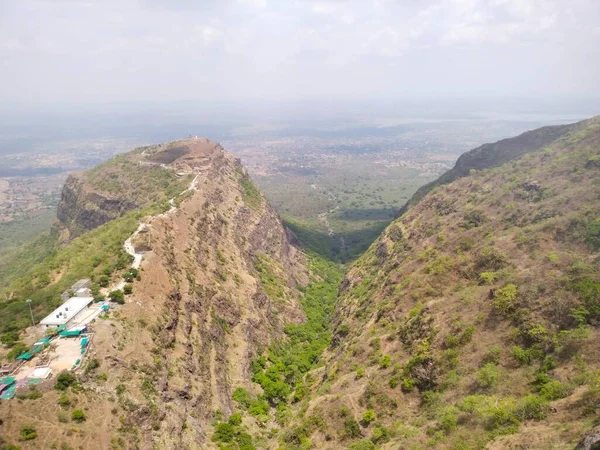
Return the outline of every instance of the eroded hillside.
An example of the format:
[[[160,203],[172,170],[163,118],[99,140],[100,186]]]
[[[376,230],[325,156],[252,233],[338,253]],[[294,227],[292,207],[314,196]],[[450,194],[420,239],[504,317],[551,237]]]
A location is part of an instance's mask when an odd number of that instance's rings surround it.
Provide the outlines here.
[[[345,275],[336,308],[335,337],[322,366],[305,378],[311,394],[300,403],[298,418],[292,421],[283,435],[285,448],[364,449],[487,448],[572,449],[596,423],[600,375],[600,354],[597,347],[600,306],[600,272],[598,268],[600,200],[600,120],[596,118],[576,125],[557,139],[520,158],[495,168],[478,171],[433,190],[399,219],[395,221]]]
[[[192,139],[140,150],[108,164],[109,179],[136,179],[135,171],[141,167],[167,165],[186,184],[174,183],[180,190],[171,203],[146,215],[136,215],[146,225],[133,242],[138,252],[145,252],[138,280],[133,282],[133,292],[117,310],[93,325],[93,348],[80,374],[80,384],[62,394],[51,387],[40,398],[0,403],[1,434],[8,442],[17,442],[22,425],[33,424],[38,432],[35,440],[19,443],[24,448],[50,448],[53,444],[81,448],[211,448],[212,419],[231,415],[233,388],[245,386],[252,390],[250,363],[273,341],[283,338],[283,326],[301,323],[306,319],[298,298],[310,278],[305,256],[290,244],[290,236],[277,216],[251,181],[237,159],[217,145],[203,139]],[[67,249],[125,219],[137,228],[129,213],[67,243]],[[80,192],[97,190],[98,178],[106,179],[106,174],[98,171],[77,178],[84,184]],[[78,195],[73,198],[76,214],[64,213],[78,224],[90,209],[88,196],[80,207]],[[65,419],[75,406],[85,411],[86,420],[78,423]],[[104,273],[91,271],[92,282],[99,283]],[[152,196],[153,200],[164,202],[166,185],[159,196]],[[124,267],[111,273],[111,280],[117,280]]]

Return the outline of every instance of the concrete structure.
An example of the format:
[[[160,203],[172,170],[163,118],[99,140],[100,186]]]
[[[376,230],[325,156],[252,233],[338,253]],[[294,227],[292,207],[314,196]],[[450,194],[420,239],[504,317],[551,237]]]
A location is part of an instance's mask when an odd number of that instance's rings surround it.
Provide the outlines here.
[[[61,295],[61,299],[65,302],[69,300],[73,295],[77,295],[79,297],[88,296],[90,295],[89,291],[90,283],[90,279],[81,279],[72,285],[71,288],[65,291]],[[88,289],[88,295],[80,295],[76,293],[79,291],[83,289]]]
[[[70,324],[76,322],[77,316],[83,312],[85,314],[87,308],[93,301],[93,297],[72,297],[41,321],[40,324],[45,328],[56,328],[63,324],[68,328]]]
[[[32,378],[36,378],[45,379],[49,377],[52,371],[51,367],[45,366],[37,366],[39,367],[35,367],[30,376]]]
[[[75,292],[75,296],[78,297],[90,297],[91,295],[91,290],[88,288],[81,288],[76,291]]]

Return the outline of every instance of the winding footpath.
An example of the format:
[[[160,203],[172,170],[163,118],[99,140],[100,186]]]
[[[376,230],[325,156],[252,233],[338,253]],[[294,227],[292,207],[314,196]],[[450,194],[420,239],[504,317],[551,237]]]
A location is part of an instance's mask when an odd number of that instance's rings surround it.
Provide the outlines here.
[[[174,213],[177,209],[174,197],[169,200],[170,209],[164,213],[159,214],[155,216],[148,216],[145,220],[140,222],[138,227],[130,237],[124,242],[123,247],[126,252],[133,257],[131,268],[136,269],[140,268],[145,253],[140,253],[136,252],[133,242],[134,238],[138,236],[140,232],[145,230],[150,227],[153,219],[157,217],[166,217]],[[201,173],[197,173],[188,187],[177,196],[180,196],[198,189],[198,179]],[[112,286],[104,289],[102,293],[105,295],[115,290],[123,290],[126,282],[123,278],[120,281]]]

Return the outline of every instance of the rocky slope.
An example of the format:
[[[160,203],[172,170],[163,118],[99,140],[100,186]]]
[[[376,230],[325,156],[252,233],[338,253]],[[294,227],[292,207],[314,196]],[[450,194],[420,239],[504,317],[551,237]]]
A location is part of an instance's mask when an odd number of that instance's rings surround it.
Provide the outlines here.
[[[235,387],[245,386],[251,389],[250,362],[273,341],[282,338],[284,325],[303,322],[306,318],[299,304],[300,289],[309,281],[305,256],[290,243],[291,238],[278,217],[249,179],[239,161],[216,144],[204,139],[191,139],[137,150],[89,173],[72,178],[66,187],[60,212],[63,228],[71,237],[140,205],[164,201],[175,189],[179,195],[161,213],[141,218],[147,225],[134,241],[137,251],[145,251],[139,278],[125,304],[105,320],[101,320],[93,326],[94,344],[90,359],[98,362],[81,373],[82,389],[68,393],[71,400],[85,409],[88,418],[73,437],[73,425],[63,423],[64,408],[56,404],[58,394],[51,390],[38,400],[4,402],[0,405],[1,433],[6,440],[17,441],[21,424],[31,423],[39,427],[35,442],[20,444],[25,448],[45,448],[62,442],[75,448],[210,448],[211,421],[216,417],[228,417],[233,410],[231,395]],[[170,184],[150,192],[142,190],[131,180],[141,180],[142,186],[173,181],[176,189]],[[88,236],[89,231],[67,245],[75,245]],[[116,219],[97,229],[101,230],[123,219]],[[131,204],[127,191],[136,191]],[[93,282],[103,275],[92,273]],[[120,186],[109,186],[116,179]]]
[[[487,448],[570,449],[595,425],[599,403],[600,357],[597,346],[600,305],[600,182],[600,117],[572,126],[550,143],[533,138],[530,149],[520,148],[516,159],[490,169],[478,170],[435,188],[391,225],[347,273],[339,293],[335,322],[335,337],[321,367],[307,375],[310,393],[298,408],[298,416],[283,435],[284,448],[419,449],[432,448],[455,449]],[[488,148],[505,148],[506,142]]]
[[[495,143],[487,143],[460,156],[453,168],[445,173],[436,180],[421,187],[406,204],[400,209],[400,215],[416,204],[428,193],[437,187],[451,182],[461,177],[467,176],[471,170],[480,170],[494,167],[516,159],[528,153],[534,152],[550,144],[580,125],[576,123],[567,125],[550,126],[528,131],[518,136],[501,140]]]

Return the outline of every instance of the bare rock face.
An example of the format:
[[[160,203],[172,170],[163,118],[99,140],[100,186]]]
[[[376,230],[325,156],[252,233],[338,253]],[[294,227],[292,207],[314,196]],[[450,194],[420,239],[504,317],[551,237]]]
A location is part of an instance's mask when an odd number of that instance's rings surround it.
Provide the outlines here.
[[[57,218],[59,222],[59,230],[63,232],[67,239],[74,238],[86,231],[91,230],[130,211],[140,207],[135,202],[125,197],[111,196],[89,190],[81,174],[73,174],[68,177],[63,188],[57,211]]]
[[[600,450],[600,430],[594,428],[591,432],[584,436],[580,443],[577,446],[575,450]]]

